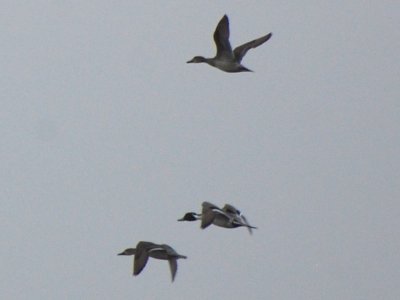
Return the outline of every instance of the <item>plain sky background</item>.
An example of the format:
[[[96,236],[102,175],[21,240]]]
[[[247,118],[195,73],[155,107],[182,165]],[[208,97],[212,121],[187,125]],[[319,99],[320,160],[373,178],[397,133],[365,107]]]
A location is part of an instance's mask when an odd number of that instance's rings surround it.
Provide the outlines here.
[[[2,1],[0,5],[0,139],[1,246],[0,299],[376,299],[400,299],[400,1],[350,1],[207,1]],[[267,43],[248,52],[242,63],[255,73],[228,74],[203,64],[185,64],[194,55],[214,56],[215,50],[212,35],[216,25],[225,12],[230,18],[232,46],[236,46],[270,32],[274,35]],[[202,231],[197,223],[176,222],[186,211],[199,211],[203,200],[220,205],[230,203],[238,207],[258,229],[251,237],[244,228],[230,230],[212,226]],[[151,259],[139,277],[132,277],[132,258],[116,255],[125,248],[134,246],[141,240],[169,244],[189,259],[180,261],[176,281],[171,285],[168,262]]]

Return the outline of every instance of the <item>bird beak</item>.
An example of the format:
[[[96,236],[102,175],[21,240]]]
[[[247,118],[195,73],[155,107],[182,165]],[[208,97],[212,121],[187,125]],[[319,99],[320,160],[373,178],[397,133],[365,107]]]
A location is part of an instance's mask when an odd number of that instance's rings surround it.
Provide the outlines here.
[[[176,220],[178,221],[184,221],[184,219],[182,218],[180,219]]]
[[[194,59],[192,59],[186,62],[187,63],[193,63]]]

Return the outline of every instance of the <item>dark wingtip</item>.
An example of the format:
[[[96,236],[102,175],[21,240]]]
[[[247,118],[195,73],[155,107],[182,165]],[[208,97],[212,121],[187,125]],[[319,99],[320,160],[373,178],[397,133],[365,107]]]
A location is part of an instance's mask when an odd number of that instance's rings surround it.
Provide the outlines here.
[[[221,18],[220,23],[223,22],[229,23],[229,19],[227,15],[228,14],[223,14],[225,15]]]
[[[254,72],[254,71],[249,69],[245,67],[244,68],[243,66],[241,70],[245,72]]]

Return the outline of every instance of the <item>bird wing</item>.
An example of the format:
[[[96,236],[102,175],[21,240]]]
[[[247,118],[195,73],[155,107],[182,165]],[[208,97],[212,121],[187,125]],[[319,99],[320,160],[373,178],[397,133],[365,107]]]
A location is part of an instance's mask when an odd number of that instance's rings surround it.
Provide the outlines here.
[[[230,36],[229,27],[229,21],[227,15],[224,15],[218,24],[213,35],[217,50],[216,57],[227,57],[232,58],[232,49],[229,40],[229,34]]]
[[[252,226],[250,226],[247,220],[244,215],[241,215],[241,217],[248,230],[251,235],[252,233]]]
[[[203,202],[202,205],[202,211],[201,224],[201,228],[203,229],[209,226],[214,221],[215,215],[214,211],[212,210],[220,210],[217,206],[208,202]]]
[[[149,257],[148,252],[148,250],[156,245],[152,243],[148,242],[139,242],[136,247],[136,253],[134,259],[133,275],[138,275],[143,269],[147,263]]]
[[[179,254],[170,246],[165,244],[162,244],[161,246],[165,251],[168,256],[173,256],[178,258],[182,258],[186,259],[187,257],[187,256]]]
[[[208,210],[208,211],[202,213],[201,224],[201,228],[204,229],[210,225],[211,225],[214,220],[215,216],[214,212],[212,210]]]
[[[167,255],[176,256],[178,256],[178,253],[170,246],[166,244],[161,244],[163,245],[159,245],[166,251]]]
[[[272,35],[272,33],[269,33],[269,34],[241,45],[235,48],[233,52],[234,54],[235,59],[239,62],[241,62],[242,58],[243,58],[249,49],[255,48],[264,43],[270,39]]]
[[[171,258],[168,260],[169,264],[171,273],[172,283],[174,280],[176,275],[177,269],[177,259],[175,258]]]
[[[221,209],[227,213],[232,214],[239,215],[241,214],[240,211],[233,206],[229,204],[225,204],[223,208]]]

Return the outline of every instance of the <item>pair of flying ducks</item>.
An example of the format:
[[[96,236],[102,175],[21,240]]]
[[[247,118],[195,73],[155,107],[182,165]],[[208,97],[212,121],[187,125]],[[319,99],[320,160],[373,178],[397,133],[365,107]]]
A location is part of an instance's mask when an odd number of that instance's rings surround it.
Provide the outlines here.
[[[226,204],[222,209],[211,203],[203,201],[201,214],[193,212],[188,212],[180,219],[177,221],[192,221],[201,220],[201,228],[204,229],[210,225],[213,224],[220,227],[228,228],[247,227],[250,233],[252,233],[252,229],[256,229],[256,227],[250,225],[241,212],[232,205]],[[172,281],[174,281],[177,270],[177,260],[182,258],[186,260],[186,256],[178,254],[171,246],[164,244],[157,244],[150,242],[140,241],[135,248],[129,248],[118,254],[129,256],[134,255],[133,274],[134,276],[138,275],[142,271],[150,257],[163,260],[168,260],[170,268]]]

